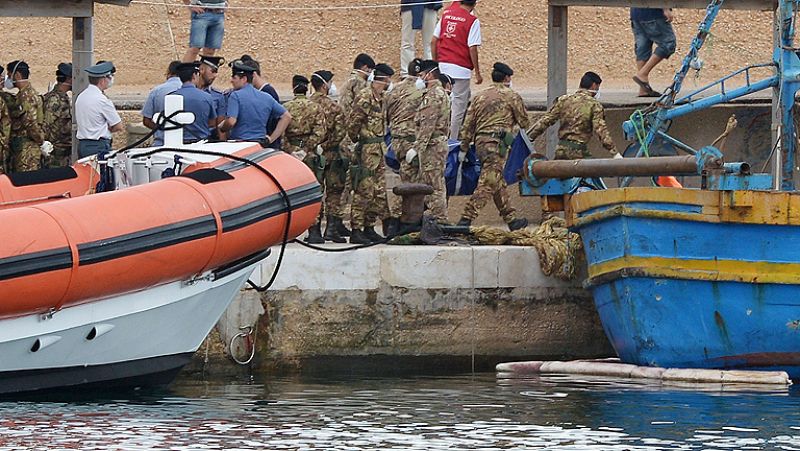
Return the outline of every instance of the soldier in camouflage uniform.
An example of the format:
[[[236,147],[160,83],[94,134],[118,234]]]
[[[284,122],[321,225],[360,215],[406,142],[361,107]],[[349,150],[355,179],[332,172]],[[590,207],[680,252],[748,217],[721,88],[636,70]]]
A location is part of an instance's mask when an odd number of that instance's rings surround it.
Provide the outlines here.
[[[356,57],[353,64],[353,68],[348,79],[346,80],[338,100],[340,106],[345,117],[349,117],[356,97],[360,92],[368,86],[368,79],[371,75],[375,67],[375,62],[368,54],[362,53]],[[348,199],[353,190],[352,185],[352,177],[348,174],[344,191],[344,198],[342,202],[344,212],[351,210]],[[341,144],[341,149],[344,153],[344,157],[351,158],[354,144],[346,135]],[[341,236],[350,236],[350,231],[345,227],[343,223],[337,223]]]
[[[52,143],[54,147],[53,153],[46,160],[47,167],[64,167],[70,165],[72,148],[72,121],[71,102],[68,93],[72,88],[72,65],[68,63],[60,63],[56,71],[57,83],[54,88],[43,96],[43,110],[44,114],[43,127],[46,139]]]
[[[421,182],[434,187],[434,193],[426,199],[426,204],[431,216],[439,222],[446,223],[448,219],[447,214],[446,189],[444,175],[445,166],[448,150],[448,138],[451,112],[449,96],[445,91],[439,79],[439,67],[436,61],[429,60],[421,63],[420,68],[420,78],[427,84],[419,107],[415,115],[415,123],[417,130],[415,143],[413,148],[418,155],[411,163],[415,162],[420,166]]]
[[[326,163],[321,151],[318,147],[324,140],[326,133],[325,117],[322,108],[306,96],[308,90],[309,80],[303,75],[294,75],[292,79],[292,86],[295,97],[283,105],[290,114],[293,119],[286,129],[282,145],[282,149],[300,159],[314,172],[320,185],[324,185],[324,169]],[[320,244],[324,243],[321,233],[319,219],[309,230],[309,233],[305,241],[312,244]]]
[[[417,77],[422,60],[414,58],[407,68],[408,74],[402,81],[394,85],[393,90],[385,94],[385,98],[388,126],[392,139],[392,146],[396,157],[400,164],[400,178],[403,183],[416,183],[420,181],[419,165],[413,166],[405,161],[406,153],[413,147],[416,136],[416,124],[414,120],[416,112],[421,102],[424,85]],[[395,201],[390,194],[389,206],[392,217],[387,220],[387,231],[389,235],[393,235],[399,225],[399,217],[401,213],[400,203]],[[422,87],[417,84],[418,80]]]
[[[29,171],[41,169],[42,155],[48,153],[46,148],[52,149],[52,145],[46,141],[42,127],[43,114],[42,105],[42,99],[28,81],[30,74],[29,66],[24,61],[13,61],[7,65],[8,74],[19,91],[16,96],[16,106],[10,111],[11,121],[11,151],[14,171]]]
[[[388,126],[392,136],[392,144],[396,157],[400,163],[400,175],[403,183],[416,183],[419,178],[418,167],[413,169],[405,160],[407,151],[412,148],[416,139],[416,130],[415,115],[422,99],[424,85],[421,90],[417,84],[418,76],[422,60],[414,59],[408,67],[408,76],[394,86],[393,90],[385,95]]]
[[[0,173],[7,173],[12,171],[12,163],[10,149],[11,121],[9,111],[9,107],[13,107],[15,103],[15,99],[13,95],[4,91],[0,91]],[[0,65],[0,76],[4,73],[4,68]]]
[[[325,160],[324,177],[324,211],[326,215],[326,228],[323,236],[324,240],[340,243],[347,241],[340,233],[341,223],[345,213],[342,202],[349,161],[342,153],[340,145],[346,135],[346,121],[341,107],[328,96],[335,86],[332,81],[334,74],[326,70],[319,70],[312,75],[311,83],[315,90],[310,99],[321,107],[325,118],[326,134],[321,146]],[[320,219],[324,212],[320,211]]]
[[[502,173],[507,155],[513,141],[516,126],[524,130],[529,126],[529,120],[521,97],[509,87],[513,70],[504,63],[494,63],[492,75],[493,85],[476,96],[469,107],[459,136],[463,153],[468,150],[470,143],[474,142],[481,165],[481,172],[476,189],[465,208],[458,225],[469,226],[489,200],[492,198],[502,217],[512,231],[525,227],[528,223],[527,219],[515,217],[515,209],[509,205],[507,186]]]
[[[598,75],[592,72],[587,72],[581,79],[580,89],[576,93],[559,97],[549,111],[540,118],[537,123],[527,132],[532,142],[557,121],[561,121],[559,131],[559,140],[554,159],[561,160],[583,159],[591,157],[587,144],[593,133],[597,134],[603,147],[609,151],[615,158],[620,158],[615,145],[612,140],[606,124],[603,106],[595,97],[602,81]]]
[[[386,126],[386,116],[384,102],[384,92],[390,83],[394,72],[387,64],[379,64],[375,66],[374,79],[370,86],[361,91],[354,102],[348,121],[348,135],[356,144],[350,168],[354,192],[352,204],[350,242],[356,244],[368,244],[381,241],[383,238],[373,229],[377,219],[385,220],[389,215],[385,183],[385,163],[384,158],[386,147],[384,142]]]

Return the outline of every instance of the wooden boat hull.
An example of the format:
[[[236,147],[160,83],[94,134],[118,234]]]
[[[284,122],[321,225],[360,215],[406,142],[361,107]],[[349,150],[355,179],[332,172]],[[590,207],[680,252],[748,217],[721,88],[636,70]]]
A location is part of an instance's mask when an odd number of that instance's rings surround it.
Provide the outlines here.
[[[800,377],[800,196],[787,193],[759,192],[722,192],[661,188],[627,188],[577,194],[571,199],[569,217],[572,226],[580,232],[584,243],[589,271],[587,285],[591,288],[602,323],[612,345],[624,362],[648,366],[784,370],[794,377]]]

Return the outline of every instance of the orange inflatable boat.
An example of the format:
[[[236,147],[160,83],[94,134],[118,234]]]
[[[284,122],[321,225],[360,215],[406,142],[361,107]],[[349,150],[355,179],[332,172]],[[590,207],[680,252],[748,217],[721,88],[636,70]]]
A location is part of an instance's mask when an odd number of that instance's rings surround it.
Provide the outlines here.
[[[4,293],[0,307],[0,318],[52,311],[170,282],[190,279],[255,254],[281,242],[287,219],[287,202],[274,182],[255,167],[228,159],[218,159],[211,162],[191,165],[179,175],[110,192],[90,194],[99,177],[91,165],[81,164],[60,170],[0,176],[0,218],[5,238],[0,241],[0,292]],[[232,153],[249,159],[273,173],[287,193],[291,209],[290,240],[312,225],[319,212],[321,199],[320,188],[313,174],[302,162],[280,151],[262,148],[255,144],[238,144],[242,148]]]

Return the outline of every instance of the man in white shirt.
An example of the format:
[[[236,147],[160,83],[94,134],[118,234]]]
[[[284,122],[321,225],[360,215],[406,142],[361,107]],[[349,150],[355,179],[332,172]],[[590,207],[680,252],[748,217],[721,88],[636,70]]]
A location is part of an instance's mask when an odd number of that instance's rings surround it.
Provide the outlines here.
[[[478,49],[482,43],[480,23],[473,13],[477,0],[464,0],[453,2],[443,13],[441,19],[436,27],[432,41],[433,59],[438,61],[441,73],[448,75],[453,79],[453,99],[452,104],[450,138],[457,139],[471,95],[470,82],[473,70],[475,74],[476,84],[481,84],[483,80],[480,70],[478,54]]]
[[[78,151],[79,159],[102,152],[111,150],[111,143],[112,133],[122,131],[123,127],[122,121],[113,104],[105,95],[104,91],[113,85],[115,68],[111,61],[99,63],[84,70],[88,73],[89,84],[87,88],[79,94],[75,102],[75,114],[77,125]]]

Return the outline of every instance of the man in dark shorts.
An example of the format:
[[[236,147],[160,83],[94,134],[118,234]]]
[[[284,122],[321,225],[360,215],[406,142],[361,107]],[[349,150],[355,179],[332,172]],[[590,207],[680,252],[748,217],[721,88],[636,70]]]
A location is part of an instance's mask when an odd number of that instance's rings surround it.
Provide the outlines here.
[[[635,46],[636,62],[638,71],[633,79],[639,86],[639,97],[659,97],[660,93],[654,90],[650,84],[649,76],[652,70],[663,60],[669,58],[676,50],[676,39],[672,24],[674,16],[671,9],[647,8],[631,8],[630,14],[632,28],[635,40]]]

